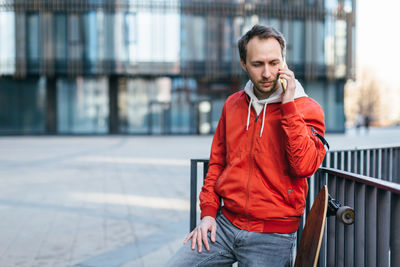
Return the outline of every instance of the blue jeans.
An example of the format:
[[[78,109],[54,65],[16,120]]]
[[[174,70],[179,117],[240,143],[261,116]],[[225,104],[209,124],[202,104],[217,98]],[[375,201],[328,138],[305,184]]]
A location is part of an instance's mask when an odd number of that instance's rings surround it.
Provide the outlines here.
[[[279,267],[288,266],[292,266],[293,257],[292,253],[296,240],[296,232],[288,234],[266,233],[249,232],[245,230],[240,229],[235,226],[221,213],[217,216],[216,223],[217,221],[216,242],[214,243],[210,241],[210,231],[208,234],[208,240],[210,247],[209,252],[203,247],[203,253],[198,253],[197,246],[195,250],[191,250],[191,240],[178,250],[178,252],[169,260],[165,266],[170,267],[219,266],[230,266],[237,261],[239,266],[274,266]]]

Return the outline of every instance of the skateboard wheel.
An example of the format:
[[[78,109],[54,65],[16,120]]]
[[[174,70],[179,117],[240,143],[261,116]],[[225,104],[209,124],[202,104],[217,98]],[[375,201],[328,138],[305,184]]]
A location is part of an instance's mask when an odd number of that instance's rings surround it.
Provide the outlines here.
[[[355,215],[354,211],[351,207],[347,206],[342,206],[337,210],[336,217],[343,223],[349,225],[354,223]]]

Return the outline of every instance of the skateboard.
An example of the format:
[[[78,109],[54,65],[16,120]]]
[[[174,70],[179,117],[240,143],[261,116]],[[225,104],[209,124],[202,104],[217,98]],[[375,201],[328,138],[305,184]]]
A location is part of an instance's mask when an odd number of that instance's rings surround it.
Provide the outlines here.
[[[343,223],[348,225],[354,223],[354,211],[351,207],[343,206],[329,195],[327,186],[323,186],[315,199],[307,218],[305,226],[302,232],[294,267],[303,267],[316,266],[317,264],[323,236],[325,228],[326,217],[336,215],[336,218]]]

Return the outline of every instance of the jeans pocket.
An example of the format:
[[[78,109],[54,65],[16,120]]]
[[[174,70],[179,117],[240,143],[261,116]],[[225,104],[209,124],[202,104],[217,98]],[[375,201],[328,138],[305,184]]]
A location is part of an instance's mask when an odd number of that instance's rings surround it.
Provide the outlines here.
[[[283,238],[291,240],[294,240],[296,238],[297,232],[292,232],[294,233],[273,233],[273,235],[277,236],[275,237]]]

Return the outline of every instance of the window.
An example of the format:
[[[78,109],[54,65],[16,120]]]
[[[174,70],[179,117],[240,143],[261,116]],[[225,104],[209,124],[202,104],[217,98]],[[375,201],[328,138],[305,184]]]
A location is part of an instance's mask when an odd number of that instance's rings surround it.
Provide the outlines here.
[[[75,60],[80,59],[82,56],[82,47],[81,28],[80,17],[77,15],[73,14],[68,16],[68,42],[69,48],[68,50],[69,54],[69,58]]]
[[[346,32],[347,30],[347,26],[346,21],[342,20],[337,20],[335,24],[335,61],[336,65],[335,76],[337,78],[341,78],[345,77],[346,71],[346,53],[347,39],[346,41],[347,36]]]
[[[75,79],[70,79],[62,78],[57,81],[57,111],[58,133],[108,133],[108,128],[109,102],[107,80],[106,78],[85,78],[79,77]]]
[[[85,52],[84,54],[85,56],[85,60],[87,60],[92,63],[95,63],[98,59],[98,32],[97,13],[93,11],[92,11],[84,15],[83,14],[84,24],[84,29],[83,27],[84,33],[85,44],[84,48]]]
[[[183,23],[182,24],[182,59],[185,61],[204,61],[206,57],[205,53],[206,41],[206,21],[205,17],[188,15],[186,16],[182,16]]]
[[[40,26],[39,15],[35,13],[29,13],[31,14],[27,14],[27,21],[26,19],[27,25],[27,54],[28,60],[35,62],[37,64],[39,60],[40,54]]]
[[[15,46],[15,17],[13,12],[6,12],[0,11],[0,40],[2,40],[0,43],[0,74],[13,74],[15,71],[15,59],[16,55]]]
[[[45,110],[46,100],[45,83],[44,78],[28,78],[23,80],[5,77],[5,78],[0,79],[0,133],[8,134],[29,133],[44,133],[45,129]]]
[[[55,22],[54,31],[54,37],[55,55],[54,55],[56,60],[66,60],[67,58],[67,45],[66,47],[67,41],[67,17],[65,13],[55,13],[54,16],[54,24]]]
[[[293,23],[292,53],[293,64],[297,65],[304,64],[305,58],[305,37],[304,39],[305,34],[305,30],[304,21],[298,20],[294,20]]]
[[[125,44],[127,51],[127,60],[130,62],[135,62],[137,58],[137,36],[138,32],[137,27],[137,18],[136,13],[127,13],[125,14],[124,27]]]

